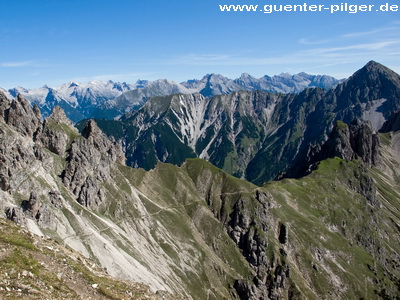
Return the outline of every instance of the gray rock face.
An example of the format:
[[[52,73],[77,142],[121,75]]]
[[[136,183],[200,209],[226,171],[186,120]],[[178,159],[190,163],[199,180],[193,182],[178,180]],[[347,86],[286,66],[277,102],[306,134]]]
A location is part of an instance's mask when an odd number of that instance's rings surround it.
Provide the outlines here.
[[[62,123],[67,125],[71,127],[73,127],[73,125],[72,121],[68,118],[67,117],[64,111],[64,109],[63,111],[59,105],[55,106],[52,112],[49,117],[58,123]]]
[[[40,129],[41,124],[40,117],[40,113],[37,107],[31,108],[31,104],[20,95],[14,100],[9,104],[8,99],[5,99],[5,95],[0,96],[0,114],[3,118],[6,124],[13,126],[22,134],[32,137],[37,134]]]
[[[320,154],[322,159],[335,157],[335,156],[349,161],[358,158],[370,166],[376,166],[379,162],[379,139],[377,134],[372,129],[370,122],[364,122],[358,119],[348,126],[342,122],[338,122],[334,128],[331,135],[327,141],[322,147]]]
[[[117,163],[124,164],[124,156],[121,148],[106,138],[93,120],[89,120],[84,129],[82,135],[84,137],[75,139],[72,143],[69,151],[67,160],[68,164],[62,175],[63,181],[66,186],[73,191],[79,203],[88,207],[94,207],[100,203],[103,199],[102,183],[112,178],[111,177],[110,170],[113,164]]]
[[[310,173],[313,169],[314,170],[319,162],[328,158],[338,157],[347,161],[350,161],[354,159],[359,159],[368,166],[378,166],[380,161],[380,154],[379,147],[380,141],[377,133],[373,131],[370,121],[363,121],[356,119],[349,126],[341,121],[337,121],[326,142],[321,146],[311,148],[308,154],[303,161],[294,166],[285,176],[298,178]]]
[[[52,152],[58,155],[64,156],[65,155],[73,136],[78,134],[77,130],[73,126],[72,122],[67,118],[63,110],[57,105],[53,110],[52,114],[44,120],[42,132],[37,139],[48,149]]]
[[[400,130],[400,111],[393,113],[391,117],[385,122],[380,130],[380,132],[384,133],[391,132],[391,131],[395,132]]]
[[[23,169],[29,170],[32,166],[32,162],[36,159],[34,151],[27,151],[26,147],[22,139],[13,139],[6,130],[0,127],[0,134],[5,137],[0,146],[0,187],[3,191],[7,191],[15,189],[18,185],[23,183],[18,170]]]
[[[123,151],[122,151],[121,147],[116,144],[111,142],[103,133],[97,125],[94,120],[89,120],[86,125],[82,132],[82,136],[87,139],[90,144],[97,150],[101,152],[107,153],[107,158],[110,163],[118,162],[119,163],[124,164],[125,160]]]
[[[234,286],[241,299],[250,299],[254,300],[263,299],[280,299],[281,292],[290,288],[290,284],[288,281],[290,271],[288,265],[282,260],[276,260],[267,255],[269,243],[264,235],[273,230],[275,221],[268,215],[268,201],[261,200],[260,205],[255,213],[251,213],[246,205],[240,199],[235,206],[228,227],[228,231],[238,246],[242,251],[247,260],[256,272],[256,276],[254,277],[252,282],[241,280],[236,281]],[[282,244],[288,243],[288,234],[286,226],[282,223],[276,224],[278,240]],[[256,191],[256,199],[260,198],[261,194]],[[283,258],[286,254],[282,247],[281,252]],[[268,199],[268,194],[265,198]]]
[[[0,121],[4,121],[5,116],[5,112],[10,106],[10,102],[4,93],[0,91]]]

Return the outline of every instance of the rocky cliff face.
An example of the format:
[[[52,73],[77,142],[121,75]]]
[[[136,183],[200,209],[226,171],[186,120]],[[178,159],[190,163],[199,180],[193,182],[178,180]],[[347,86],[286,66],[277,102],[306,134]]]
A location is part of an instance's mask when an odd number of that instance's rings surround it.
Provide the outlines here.
[[[282,174],[282,177],[290,177],[299,178],[308,174],[316,168],[318,163],[328,158],[338,157],[347,161],[358,159],[368,166],[378,166],[380,161],[380,143],[378,134],[373,130],[370,121],[362,121],[357,119],[348,125],[341,121],[337,121],[328,137],[327,141],[321,146],[310,148],[309,153],[305,156],[304,160],[300,162],[291,169],[286,174]]]
[[[90,120],[86,125],[82,133],[82,138],[75,139],[71,144],[66,161],[67,165],[62,174],[61,177],[65,186],[73,192],[79,203],[85,206],[94,208],[98,207],[100,203],[104,201],[105,193],[102,184],[108,181],[112,181],[112,174],[111,170],[115,163],[124,164],[124,156],[121,148],[109,141],[102,133],[93,120]]]

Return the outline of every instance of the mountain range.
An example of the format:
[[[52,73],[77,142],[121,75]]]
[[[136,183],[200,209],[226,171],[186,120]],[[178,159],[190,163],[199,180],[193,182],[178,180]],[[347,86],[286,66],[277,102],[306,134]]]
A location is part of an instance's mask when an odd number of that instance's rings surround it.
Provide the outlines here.
[[[50,238],[81,253],[94,261],[88,270],[78,269],[70,256],[61,256],[64,250],[49,245],[48,260],[44,255],[25,252],[40,246],[21,237],[18,241],[3,233],[0,239],[2,243],[21,246],[25,249],[2,254],[1,270],[0,293],[7,298],[35,296],[36,282],[50,283],[54,291],[45,292],[47,296],[65,295],[68,291],[68,279],[61,271],[49,278],[43,267],[55,255],[64,258],[65,270],[71,268],[88,279],[77,283],[81,289],[90,282],[99,291],[98,298],[113,298],[107,292],[111,283],[100,279],[94,269],[101,268],[118,280],[132,280],[149,286],[152,293],[160,298],[187,299],[395,299],[399,293],[400,242],[399,237],[400,212],[399,169],[399,133],[397,127],[399,114],[392,114],[380,133],[376,132],[369,121],[359,121],[348,124],[336,120],[326,141],[308,157],[314,171],[299,179],[286,179],[261,186],[231,176],[204,160],[188,159],[180,166],[158,162],[150,172],[125,166],[123,148],[106,138],[93,120],[87,122],[80,135],[60,107],[56,107],[48,118],[42,121],[39,109],[20,96],[11,102],[0,93],[0,210],[4,217],[24,226],[33,233]],[[26,288],[26,276],[32,289]],[[18,264],[11,262],[18,256]]]
[[[84,84],[73,82],[66,83],[59,87],[51,88],[47,86],[30,90],[19,87],[7,91],[1,89],[10,100],[20,94],[33,104],[38,105],[43,116],[48,116],[56,105],[61,106],[70,119],[76,122],[86,118],[103,118],[112,119],[130,112],[140,107],[152,96],[162,96],[181,93],[185,94],[200,93],[206,97],[222,94],[227,94],[234,91],[243,90],[261,90],[279,93],[296,93],[308,87],[322,87],[328,89],[336,85],[339,81],[330,76],[322,75],[310,75],[302,72],[296,75],[284,74],[271,77],[267,76],[258,79],[244,73],[240,78],[233,80],[217,74],[207,74],[200,80],[191,80],[180,83],[164,79],[152,81],[139,80],[134,84],[121,83],[110,81],[105,82],[99,81],[94,81]]]
[[[0,297],[5,299],[45,297],[74,299],[81,298],[112,299],[124,297],[136,299],[332,299],[398,299],[400,292],[400,113],[400,76],[381,64],[372,61],[334,89],[309,88],[297,94],[268,93],[261,91],[236,91],[229,94],[206,97],[200,93],[152,97],[141,107],[121,121],[101,119],[81,121],[78,130],[60,106],[55,106],[48,117],[43,118],[38,105],[33,105],[20,94],[11,101],[0,91],[0,215],[22,226],[43,239],[27,237],[23,230],[0,220],[0,243],[7,251],[0,251]],[[149,168],[131,168],[145,162]],[[138,290],[133,289],[131,281],[138,282]]]
[[[313,88],[304,90],[297,94],[268,93],[261,91],[239,91],[207,98],[200,94],[181,94],[150,98],[145,104],[128,118],[122,121],[98,120],[98,125],[112,140],[117,141],[123,146],[128,165],[148,170],[155,167],[158,161],[180,165],[188,158],[198,157],[206,160],[234,176],[248,180],[258,185],[271,180],[283,177],[290,171],[292,176],[298,176],[292,171],[310,151],[325,141],[335,122],[339,120],[349,123],[358,118],[366,121],[370,121],[374,130],[379,130],[392,113],[400,109],[400,76],[391,70],[378,63],[371,61],[352,76],[332,89]],[[84,120],[77,127],[84,126]]]

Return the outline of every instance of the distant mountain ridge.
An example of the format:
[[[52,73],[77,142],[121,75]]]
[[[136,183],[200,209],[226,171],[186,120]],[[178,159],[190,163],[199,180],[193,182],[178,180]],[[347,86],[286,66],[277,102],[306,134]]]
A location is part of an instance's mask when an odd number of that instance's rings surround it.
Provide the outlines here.
[[[165,96],[173,94],[188,94],[199,93],[206,97],[210,97],[242,90],[260,90],[277,93],[297,93],[308,87],[320,87],[329,89],[337,85],[340,81],[332,77],[324,75],[310,75],[303,72],[295,75],[283,74],[271,77],[267,76],[258,79],[247,74],[243,74],[240,78],[233,80],[218,74],[207,74],[200,80],[190,80],[180,83],[165,79],[161,79],[153,81],[139,80],[133,84],[115,82],[111,81],[92,81],[83,84],[71,81],[55,88],[45,86],[35,89],[27,89],[20,87],[7,90],[0,89],[10,100],[20,94],[34,105],[38,105],[44,118],[49,115],[56,104],[63,108],[67,115],[72,121],[77,122],[86,118],[101,118],[112,119],[139,108],[150,98],[156,96]]]
[[[111,139],[122,142],[128,165],[149,170],[160,161],[179,165],[188,158],[197,157],[207,160],[218,167],[231,174],[258,184],[284,176],[287,172],[308,155],[310,148],[322,144],[327,138],[337,120],[349,123],[358,118],[370,122],[375,131],[379,130],[395,111],[400,110],[400,76],[381,64],[371,61],[347,80],[330,90],[315,88],[306,89],[298,94],[267,93],[262,91],[240,91],[208,98],[200,94],[184,95],[183,94],[152,98],[130,117],[123,121],[98,121],[99,126]]]

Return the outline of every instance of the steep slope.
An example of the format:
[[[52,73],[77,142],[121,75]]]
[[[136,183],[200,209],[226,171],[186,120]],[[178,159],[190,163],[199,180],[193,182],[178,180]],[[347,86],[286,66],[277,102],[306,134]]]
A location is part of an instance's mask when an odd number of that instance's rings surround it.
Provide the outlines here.
[[[239,177],[244,175],[243,171],[251,159],[259,151],[266,136],[274,127],[271,116],[277,103],[284,97],[292,97],[278,94],[266,94],[262,92],[236,92],[229,95],[206,98],[200,94],[184,95],[173,95],[165,97],[156,97],[151,99],[131,117],[121,122],[111,122],[99,121],[99,125],[104,132],[115,140],[120,140],[124,146],[128,165],[144,168],[148,170],[154,167],[157,161],[161,161],[180,165],[186,158],[199,157],[208,160],[217,166]],[[86,123],[82,122],[77,128],[81,128]]]
[[[88,123],[81,136],[71,126],[61,110],[57,109],[42,124],[39,116],[32,111],[28,102],[21,97],[10,103],[3,96],[1,105],[3,118],[0,123],[1,142],[0,147],[0,209],[5,217],[25,226],[32,232],[50,237],[92,258],[113,276],[147,284],[153,292],[160,290],[196,299],[208,297],[212,299],[225,299],[233,297],[236,292],[230,288],[238,278],[251,278],[253,272],[233,242],[208,209],[206,204],[197,192],[193,183],[183,170],[171,165],[160,165],[151,173],[124,167],[121,149],[104,137],[93,121]],[[192,217],[210,225],[216,235],[211,238],[199,231],[194,225]]]
[[[0,241],[1,250],[0,273],[0,299],[121,299],[127,297],[135,299],[171,299],[169,294],[157,295],[150,292],[146,286],[129,282],[119,281],[111,277],[93,262],[80,254],[49,239],[44,239],[32,234],[13,223],[4,219],[0,218],[0,230],[1,234]]]
[[[6,217],[27,227],[30,231],[49,236],[93,259],[113,276],[147,283],[153,291],[162,290],[195,299],[264,299],[395,298],[399,293],[399,212],[399,132],[381,134],[379,165],[374,166],[355,156],[323,160],[312,174],[300,179],[287,179],[260,187],[232,176],[200,159],[189,159],[179,167],[169,164],[159,163],[149,172],[123,166],[121,149],[104,137],[94,121],[87,122],[82,136],[69,126],[64,114],[58,109],[42,124],[39,117],[22,97],[11,103],[1,96],[1,116],[8,116],[0,119],[0,188],[0,208]],[[370,126],[356,141],[358,150],[374,134]],[[343,134],[342,139],[344,145],[351,145],[350,135]],[[54,147],[53,139],[64,140],[60,147]]]
[[[246,179],[256,184],[261,184],[270,180],[287,176],[289,171],[304,160],[312,149],[321,145],[327,138],[337,119],[349,124],[356,118],[371,121],[374,130],[378,130],[394,111],[399,110],[400,76],[382,65],[371,61],[347,80],[330,91],[319,88],[307,89],[298,94],[275,94],[260,92],[241,91],[207,98],[197,95],[176,95],[152,98],[139,110],[122,122],[99,122],[99,126],[110,138],[123,143],[128,165],[150,169],[154,167],[158,160],[180,165],[186,158],[197,157],[205,159],[235,176]]]

